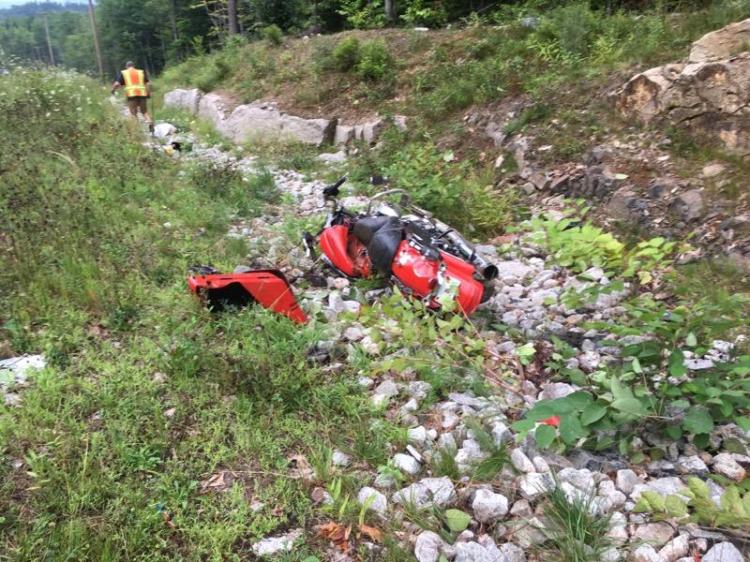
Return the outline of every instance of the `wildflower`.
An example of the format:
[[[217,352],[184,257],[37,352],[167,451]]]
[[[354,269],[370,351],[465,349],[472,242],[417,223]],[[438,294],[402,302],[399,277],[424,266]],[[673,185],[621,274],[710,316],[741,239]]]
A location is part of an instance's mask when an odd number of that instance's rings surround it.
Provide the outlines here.
[[[561,421],[560,416],[554,415],[542,421],[541,423],[547,425],[554,427],[559,427]]]

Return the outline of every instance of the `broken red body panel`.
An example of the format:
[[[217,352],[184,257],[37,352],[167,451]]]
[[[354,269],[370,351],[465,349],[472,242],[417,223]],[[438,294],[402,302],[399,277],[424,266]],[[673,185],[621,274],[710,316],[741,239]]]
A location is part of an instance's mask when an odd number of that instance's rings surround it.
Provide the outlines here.
[[[257,270],[252,272],[227,274],[217,273],[197,273],[188,277],[188,284],[191,291],[202,298],[213,310],[220,310],[228,305],[243,306],[254,303],[287,317],[296,323],[303,324],[307,322],[308,318],[298,303],[287,280],[281,272],[276,270]]]
[[[438,283],[441,265],[445,267],[442,275],[449,282],[455,282],[458,286],[458,292],[456,300],[461,310],[467,315],[472,313],[481,303],[484,287],[474,276],[476,270],[474,266],[440,250],[440,261],[425,255],[406,241],[402,241],[392,264],[393,275],[407,288],[417,296],[423,298],[433,293]],[[439,308],[439,304],[435,301],[433,306]]]

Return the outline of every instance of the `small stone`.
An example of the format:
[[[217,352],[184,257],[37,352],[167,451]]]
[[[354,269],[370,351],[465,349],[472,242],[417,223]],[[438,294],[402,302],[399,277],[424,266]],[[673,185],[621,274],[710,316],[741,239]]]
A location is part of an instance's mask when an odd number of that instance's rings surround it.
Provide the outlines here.
[[[497,556],[481,545],[476,542],[457,542],[455,546],[455,555],[454,562],[497,562]]]
[[[737,482],[742,481],[746,475],[745,469],[740,466],[729,453],[720,453],[714,457],[713,461],[712,470],[717,473]]]
[[[539,473],[534,472],[521,475],[518,480],[518,486],[522,496],[529,500],[533,500],[555,489],[555,482],[550,473]]]
[[[472,504],[472,508],[474,512],[474,516],[479,522],[484,523],[492,522],[507,514],[508,510],[508,501],[506,497],[500,494],[496,494],[489,490],[480,489],[476,491]]]
[[[413,476],[419,473],[421,467],[418,461],[411,456],[406,454],[399,453],[394,456],[393,460],[394,466],[406,473]]]
[[[607,500],[612,508],[616,509],[622,507],[627,500],[627,496],[622,492],[616,489],[614,482],[610,480],[604,480],[599,485],[599,490],[598,492],[599,496]]]
[[[686,556],[689,552],[689,535],[683,534],[675,538],[668,543],[658,552],[662,562],[674,562],[679,558]]]
[[[439,535],[431,531],[423,531],[416,539],[414,554],[418,562],[437,562],[440,556],[443,547],[445,543]]]
[[[550,400],[562,398],[576,391],[576,388],[566,383],[556,382],[558,383],[549,383],[543,386],[543,390],[539,395],[539,400]]]
[[[639,484],[635,485],[630,495],[632,499],[637,501],[643,491],[651,490],[665,496],[675,494],[680,495],[680,492],[685,489],[685,484],[677,477],[665,477],[651,480],[644,484]]]
[[[668,542],[674,534],[674,529],[668,522],[654,522],[639,526],[634,533],[634,539],[656,546],[661,546]]]
[[[724,172],[725,166],[720,163],[712,163],[703,167],[702,174],[704,178],[713,178],[719,175]]]
[[[375,489],[370,487],[363,487],[359,492],[357,497],[360,505],[365,505],[369,502],[369,508],[382,516],[386,515],[388,503],[387,498],[382,493]]]
[[[494,439],[496,445],[500,446],[511,441],[513,437],[509,429],[506,424],[500,421],[495,421],[492,425],[491,432]]]
[[[426,428],[422,426],[419,426],[415,428],[411,428],[407,430],[407,438],[408,442],[419,446],[423,446],[427,441],[428,437]]]
[[[498,561],[507,562],[526,562],[526,557],[524,551],[518,546],[512,543],[504,543],[498,547],[501,557]]]
[[[595,486],[594,476],[590,470],[586,469],[565,468],[558,473],[558,479],[562,482],[567,482],[569,483],[579,490],[589,493]]]
[[[455,456],[455,461],[458,467],[462,472],[466,472],[471,469],[474,465],[483,460],[487,457],[487,453],[484,453],[481,449],[478,442],[472,439],[465,439],[462,444],[461,448],[457,452]]]
[[[675,465],[678,473],[683,474],[694,474],[703,475],[708,472],[708,468],[705,462],[698,456],[692,456],[680,457],[677,461]]]
[[[528,500],[524,499],[520,499],[514,503],[510,511],[511,516],[518,518],[525,518],[530,517],[533,513],[530,505]]]
[[[362,328],[358,326],[351,326],[345,330],[343,335],[346,340],[353,342],[359,341],[365,337],[365,334]]]
[[[255,555],[259,557],[268,557],[273,556],[281,552],[286,552],[291,551],[296,541],[302,536],[303,532],[301,529],[297,529],[276,537],[267,537],[252,545],[252,549]]]
[[[413,501],[418,508],[433,506],[442,508],[452,503],[456,498],[456,494],[454,485],[448,477],[441,477],[437,478],[425,478],[413,484],[394,493],[392,499],[394,502],[402,505]]]
[[[511,452],[510,459],[512,464],[519,472],[524,473],[532,473],[537,471],[533,463],[524,452],[520,449],[516,448]]]
[[[550,472],[550,466],[544,458],[540,456],[534,456],[532,460],[537,473],[538,472],[542,473],[546,472]]]
[[[730,542],[722,542],[715,545],[703,556],[702,561],[705,562],[743,562],[744,558],[741,552]]]
[[[338,467],[345,468],[350,464],[351,460],[350,456],[338,450],[334,450],[332,456],[332,461],[333,465]]]
[[[399,393],[399,389],[397,385],[391,380],[385,380],[374,389],[374,394],[379,395],[385,396],[389,398],[397,396]]]
[[[611,516],[609,530],[607,534],[607,537],[617,544],[623,544],[628,541],[629,536],[627,528],[627,519],[625,515],[619,512],[614,512]]]
[[[444,411],[441,425],[443,429],[447,430],[452,429],[457,426],[460,421],[460,417],[454,412],[450,411]]]
[[[521,521],[513,521],[512,530],[512,535],[515,542],[523,549],[528,550],[535,546],[542,544],[548,540],[548,536],[544,531],[544,525],[536,516],[529,519]]]
[[[635,549],[632,558],[633,562],[661,562],[661,559],[658,553],[652,546],[648,545],[642,545]]]
[[[705,202],[701,191],[697,189],[692,189],[678,195],[672,203],[671,209],[678,217],[687,222],[695,220],[701,217],[705,212]]]

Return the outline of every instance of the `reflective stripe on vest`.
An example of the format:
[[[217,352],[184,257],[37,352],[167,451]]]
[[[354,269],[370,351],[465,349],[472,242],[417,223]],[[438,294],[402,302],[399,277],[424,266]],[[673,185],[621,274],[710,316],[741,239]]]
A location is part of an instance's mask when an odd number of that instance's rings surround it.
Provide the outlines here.
[[[125,83],[124,86],[125,96],[129,98],[134,97],[146,97],[148,94],[145,83],[145,74],[143,70],[138,70],[134,68],[129,68],[122,71],[122,75]]]

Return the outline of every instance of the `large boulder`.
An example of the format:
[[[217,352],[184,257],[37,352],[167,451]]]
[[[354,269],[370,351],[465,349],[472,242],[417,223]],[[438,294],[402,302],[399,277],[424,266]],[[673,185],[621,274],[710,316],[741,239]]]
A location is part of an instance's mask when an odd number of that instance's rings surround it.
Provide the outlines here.
[[[708,34],[694,43],[688,63],[682,64],[670,64],[648,70],[631,78],[616,94],[616,106],[623,115],[634,116],[644,122],[663,121],[679,126],[709,134],[722,142],[726,148],[740,154],[750,154],[750,52],[737,52],[747,49],[750,32],[750,19]]]
[[[226,119],[217,126],[220,132],[236,142],[244,142],[249,140],[260,139],[290,140],[319,146],[332,143],[337,120],[319,119],[307,119],[280,112],[275,104],[263,102],[253,102],[255,103],[237,106]]]
[[[175,89],[165,94],[163,102],[165,107],[172,107],[185,110],[193,114],[197,114],[199,103],[203,94],[199,89]]]
[[[747,46],[750,45],[750,18],[739,22],[730,24],[718,30],[708,33],[693,43],[688,59],[691,63],[712,61],[730,58],[739,53],[747,50]]]
[[[209,93],[202,96],[198,105],[198,109],[197,113],[198,117],[213,124],[221,132],[223,122],[229,113],[229,106],[223,97],[217,94]]]

